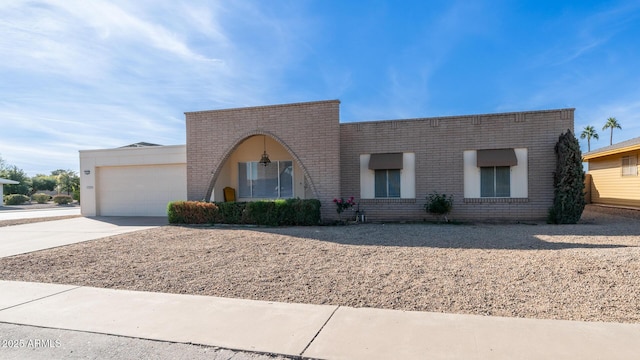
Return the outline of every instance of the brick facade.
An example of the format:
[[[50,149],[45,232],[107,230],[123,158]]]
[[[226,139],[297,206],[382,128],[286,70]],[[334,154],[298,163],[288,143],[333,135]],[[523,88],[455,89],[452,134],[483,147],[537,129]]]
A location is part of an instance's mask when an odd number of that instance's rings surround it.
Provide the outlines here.
[[[555,169],[555,159],[554,148],[560,134],[568,129],[573,130],[573,109],[556,110],[401,120],[351,123],[340,125],[341,143],[341,176],[342,194],[360,198],[359,155],[370,153],[412,152],[416,154],[416,199],[378,199],[362,200],[361,205],[370,220],[420,220],[431,217],[423,210],[427,195],[433,191],[454,195],[454,204],[451,218],[468,220],[477,219],[498,219],[502,220],[523,219],[544,219],[553,200],[553,173]],[[463,151],[468,150],[495,149],[501,148],[528,148],[528,199],[498,199],[494,198],[464,199]]]
[[[215,180],[219,174],[221,166],[242,141],[253,135],[264,134],[274,139],[287,149],[293,158],[304,171],[314,196],[322,202],[322,217],[328,219],[334,216],[335,210],[332,199],[340,194],[339,160],[340,148],[339,100],[221,110],[193,112],[186,113],[187,145],[187,183],[188,199],[193,200],[209,199]]]
[[[543,219],[552,203],[553,195],[554,147],[560,134],[568,129],[573,130],[573,109],[385,121],[349,123],[339,124],[339,100],[186,113],[187,139],[187,182],[188,198],[192,200],[208,199],[221,166],[242,141],[253,135],[266,134],[284,146],[305,173],[315,197],[322,201],[322,216],[326,221],[337,217],[332,199],[339,196],[355,196],[371,220],[421,220],[429,217],[423,209],[426,195],[434,191],[454,195],[454,205],[451,217],[455,219]],[[528,152],[528,197],[524,199],[464,199],[463,152],[467,150],[496,149],[500,148],[526,148]],[[415,199],[360,199],[360,154],[407,152],[415,153]]]

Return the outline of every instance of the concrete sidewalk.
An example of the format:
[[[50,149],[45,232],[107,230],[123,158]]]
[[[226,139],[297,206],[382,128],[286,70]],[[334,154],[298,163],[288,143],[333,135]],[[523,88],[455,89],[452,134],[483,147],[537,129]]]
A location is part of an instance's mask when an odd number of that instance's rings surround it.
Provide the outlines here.
[[[80,207],[45,208],[39,209],[14,209],[6,207],[0,207],[0,221],[4,220],[27,219],[40,218],[64,216],[82,215]]]
[[[342,307],[323,305],[293,304],[199,296],[117,290],[50,284],[0,281],[0,322],[107,334],[180,343],[192,343],[232,349],[318,359],[542,359],[552,358],[573,359],[634,359],[640,352],[640,324],[625,324],[509,318]]]
[[[167,224],[167,217],[95,217],[91,218],[83,217],[3,227],[0,227],[0,257],[4,257],[61,246],[136,231],[147,229]]]

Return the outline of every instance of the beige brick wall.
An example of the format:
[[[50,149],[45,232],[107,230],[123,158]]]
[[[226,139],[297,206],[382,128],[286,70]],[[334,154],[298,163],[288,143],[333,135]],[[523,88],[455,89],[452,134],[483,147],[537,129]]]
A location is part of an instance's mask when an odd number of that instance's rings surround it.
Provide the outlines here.
[[[370,220],[412,220],[433,219],[423,209],[428,194],[434,191],[454,195],[454,204],[451,218],[460,220],[489,219],[511,220],[516,219],[544,219],[553,200],[553,172],[555,168],[554,147],[560,134],[568,129],[573,130],[573,109],[418,119],[351,123],[341,124],[341,175],[342,195],[360,198],[359,154],[394,152],[412,152],[416,154],[416,199],[362,200],[361,205]],[[464,199],[463,151],[493,148],[528,148],[528,196],[527,200]]]
[[[433,191],[454,195],[454,208],[450,218],[462,220],[483,219],[544,219],[553,199],[553,173],[555,166],[554,147],[560,134],[568,129],[573,130],[574,109],[400,120],[339,124],[339,100],[186,113],[187,139],[187,186],[189,199],[201,200],[209,197],[219,167],[242,141],[255,134],[267,134],[283,145],[308,175],[315,197],[321,201],[323,220],[331,220],[337,217],[332,198],[354,196],[360,201],[360,179],[359,158],[361,154],[392,152],[414,152],[416,160],[416,199],[362,200],[361,205],[370,220],[419,220],[432,218],[423,211],[426,196]],[[463,151],[493,148],[528,148],[528,198],[524,200],[464,199]]]
[[[258,134],[267,134],[283,145],[291,154],[307,174],[315,197],[322,201],[322,218],[329,219],[335,216],[335,209],[331,199],[339,195],[340,183],[340,152],[339,100],[326,101],[255,107],[195,112],[186,112],[187,144],[187,179],[188,199],[193,200],[208,199],[219,167],[242,141],[250,136]]]

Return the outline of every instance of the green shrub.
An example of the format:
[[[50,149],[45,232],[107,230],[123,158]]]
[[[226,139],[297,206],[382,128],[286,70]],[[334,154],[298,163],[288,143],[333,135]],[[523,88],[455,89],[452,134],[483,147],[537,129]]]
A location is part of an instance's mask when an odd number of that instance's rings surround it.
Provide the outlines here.
[[[214,224],[218,215],[219,208],[214,203],[191,201],[176,201],[168,204],[167,210],[169,223],[174,224]]]
[[[582,155],[578,141],[569,129],[567,132],[560,135],[558,142],[555,146],[556,162],[556,170],[554,173],[554,194],[553,207],[549,210],[548,217],[548,222],[558,224],[574,224],[578,222],[581,216],[585,206],[584,191],[584,181],[585,175],[582,163]]]
[[[44,204],[48,202],[51,197],[50,195],[42,193],[37,193],[32,196],[33,200],[37,202],[39,204]]]
[[[290,209],[293,213],[291,219],[292,217],[293,223],[289,225],[295,225],[310,226],[319,224],[321,219],[320,212],[321,202],[316,199],[290,199],[289,203]]]
[[[229,224],[251,224],[272,226],[295,225],[311,226],[319,224],[320,220],[320,201],[313,199],[283,199],[272,201],[238,202],[221,202],[216,204],[219,208],[217,222]]]
[[[187,201],[173,202],[168,205],[169,223],[199,224],[204,223],[249,224],[273,226],[292,225],[303,225],[307,226],[320,224],[320,201],[313,199],[288,199],[284,200],[245,202],[229,202],[211,203]],[[212,211],[210,206],[216,207]]]
[[[446,194],[441,194],[434,192],[427,196],[427,201],[424,207],[426,211],[433,214],[440,215],[444,216],[445,221],[448,222],[447,215],[452,209],[453,205],[453,198],[451,195],[447,196]]]
[[[22,194],[12,194],[4,197],[4,201],[6,205],[20,205],[30,200],[31,199],[27,196]]]
[[[72,196],[60,194],[58,195],[53,196],[53,202],[59,205],[63,205],[72,203],[73,201]]]
[[[276,205],[275,201],[256,201],[254,202],[248,202],[246,206],[246,210],[247,218],[253,223],[258,225],[262,225],[275,226],[280,225],[281,220],[279,215],[276,209]]]
[[[216,204],[219,209],[218,217],[217,222],[231,224],[242,224],[247,223],[247,218],[245,209],[247,202],[221,202]]]

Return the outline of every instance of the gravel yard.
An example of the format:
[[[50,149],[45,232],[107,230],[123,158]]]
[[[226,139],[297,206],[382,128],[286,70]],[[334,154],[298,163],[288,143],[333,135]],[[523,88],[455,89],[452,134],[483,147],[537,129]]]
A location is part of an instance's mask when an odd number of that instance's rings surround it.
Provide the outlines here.
[[[640,212],[588,206],[579,225],[515,224],[363,224],[348,226],[295,227],[283,228],[213,227],[189,227],[167,226],[68,246],[0,259],[0,279],[61,283],[109,288],[205,295],[276,301],[517,317],[640,323]]]

